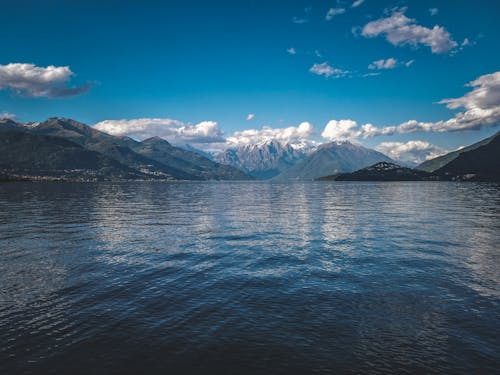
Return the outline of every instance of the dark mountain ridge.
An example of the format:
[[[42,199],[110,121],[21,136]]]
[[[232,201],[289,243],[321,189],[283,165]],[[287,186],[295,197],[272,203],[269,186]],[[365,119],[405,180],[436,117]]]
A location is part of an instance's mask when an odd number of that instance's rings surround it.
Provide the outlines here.
[[[488,142],[483,143],[481,146],[473,148],[472,150],[461,153],[451,161],[434,172],[435,173],[453,180],[468,181],[500,181],[500,133],[496,133],[493,137],[487,138]]]
[[[100,131],[84,124],[70,119],[60,118],[52,118],[37,124],[22,124],[8,119],[0,120],[0,132],[11,131],[28,134],[61,138],[81,146],[85,150],[92,151],[112,159],[134,171],[137,175],[155,179],[162,178],[168,180],[199,180],[214,179],[218,180],[231,179],[246,179],[251,178],[240,171],[229,166],[223,166],[191,151],[179,149],[165,142],[169,147],[164,147],[160,156],[148,147],[148,141],[144,144],[127,137],[116,137]],[[12,159],[10,171],[14,171],[16,167],[15,159]],[[43,157],[48,157],[49,153],[45,153]]]
[[[431,172],[423,171],[418,167],[413,169],[399,166],[393,163],[378,163],[351,173],[344,173],[331,175],[319,178],[318,180],[327,181],[442,181],[489,181],[491,182],[500,181],[500,132],[493,136],[466,148],[468,151],[462,152],[458,154],[455,151],[448,159],[446,155],[439,157],[438,161],[435,165],[440,164],[444,160],[451,160],[443,166]]]
[[[197,153],[173,146],[167,141],[159,137],[152,137],[134,145],[132,149],[139,154],[156,161],[174,168],[181,169],[187,172],[198,179],[209,180],[221,180],[225,179],[232,180],[243,180],[251,178],[236,168],[230,166],[217,163]]]
[[[429,172],[433,172],[443,167],[455,159],[461,154],[465,152],[472,151],[480,147],[489,143],[494,139],[500,135],[500,132],[498,132],[492,136],[487,138],[468,146],[455,151],[450,152],[446,154],[426,161],[417,166],[416,169],[417,169]]]
[[[113,179],[145,179],[149,177],[132,169],[111,158],[96,152],[88,150],[77,144],[63,138],[15,131],[5,131],[0,135],[0,173],[6,180],[8,175],[12,179],[74,179],[91,180],[96,179],[100,180]]]
[[[437,180],[440,178],[437,175],[427,172],[405,167],[392,163],[384,162],[380,162],[365,168],[349,173],[344,173],[318,178],[319,181],[422,181]]]

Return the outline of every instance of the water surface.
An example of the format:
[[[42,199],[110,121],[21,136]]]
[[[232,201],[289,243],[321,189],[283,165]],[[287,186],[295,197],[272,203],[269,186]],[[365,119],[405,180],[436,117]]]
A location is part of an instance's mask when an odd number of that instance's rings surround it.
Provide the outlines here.
[[[499,373],[500,364],[500,189],[498,185],[467,183],[324,183],[273,184],[244,183],[0,183],[0,373],[170,373],[263,374],[318,373]]]

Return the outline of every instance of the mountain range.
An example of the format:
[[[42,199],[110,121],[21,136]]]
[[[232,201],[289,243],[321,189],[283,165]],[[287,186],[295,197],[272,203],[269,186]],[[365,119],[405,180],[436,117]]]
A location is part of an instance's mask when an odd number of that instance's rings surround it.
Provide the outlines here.
[[[0,120],[0,180],[127,180],[131,179],[152,180],[230,180],[269,179],[280,182],[321,179],[332,180],[449,180],[500,181],[500,131],[491,137],[472,145],[425,162],[413,169],[399,166],[387,156],[379,152],[346,141],[326,143],[316,147],[306,147],[271,141],[255,145],[246,145],[228,149],[216,155],[209,154],[187,145],[176,147],[160,137],[153,137],[140,142],[128,137],[113,136],[74,120],[62,118],[52,118],[40,123],[19,123],[9,119]]]
[[[230,165],[239,169],[259,179],[269,179],[279,175],[293,166],[301,160],[305,159],[312,148],[299,147],[289,144],[283,144],[277,141],[269,141],[259,144],[250,144],[232,148],[229,148],[215,156],[214,160],[220,163]]]
[[[18,123],[8,119],[0,120],[0,132],[5,140],[0,151],[0,174],[27,178],[42,177],[73,179],[80,166],[73,163],[79,158],[82,150],[99,155],[102,161],[86,165],[86,171],[81,177],[93,176],[94,179],[153,179],[176,180],[243,180],[252,178],[236,168],[219,164],[196,153],[171,146],[168,142],[160,139],[151,139],[139,142],[127,137],[112,136],[77,121],[61,118],[51,118],[43,122],[31,124]],[[26,171],[30,159],[36,166],[35,159],[44,167],[37,172],[36,168]],[[107,175],[102,163],[109,166],[112,160],[115,171]],[[30,135],[30,137],[12,136],[12,132]],[[54,138],[67,141],[62,143],[54,142]],[[43,152],[38,152],[38,145],[43,145]],[[52,157],[56,154],[61,156],[56,160]],[[24,165],[21,160],[27,161]],[[4,147],[9,153],[4,152]]]
[[[499,136],[500,132],[497,132],[496,134],[490,137],[468,146],[435,158],[426,161],[422,163],[416,167],[417,169],[429,172],[433,172],[444,166],[450,162],[455,159],[461,154],[465,152],[472,151],[480,147],[489,143]]]
[[[305,180],[312,180],[324,176],[346,172],[351,172],[378,162],[393,162],[389,157],[377,151],[353,144],[347,141],[341,142],[332,142],[321,145],[313,152],[304,159],[275,178],[276,181]]]
[[[448,179],[463,181],[500,181],[500,132],[497,133],[488,139],[478,147],[462,149],[460,153],[449,162],[436,170],[433,173],[443,176]]]
[[[0,180],[11,179],[58,179],[62,178],[75,180],[104,179],[131,179],[146,178],[146,175],[122,164],[115,160],[100,153],[88,150],[79,145],[64,138],[32,134],[9,130],[2,133],[0,137]]]
[[[437,158],[423,164],[423,167],[430,170],[423,170],[422,166],[413,169],[386,162],[377,163],[368,167],[349,173],[343,173],[326,176],[320,178],[317,180],[328,181],[334,180],[337,181],[500,181],[500,132],[497,132],[495,135],[482,141],[465,148]]]

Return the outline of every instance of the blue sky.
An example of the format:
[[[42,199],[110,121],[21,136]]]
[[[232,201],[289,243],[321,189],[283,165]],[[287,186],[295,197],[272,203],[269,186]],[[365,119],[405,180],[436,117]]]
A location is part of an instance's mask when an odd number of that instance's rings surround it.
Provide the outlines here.
[[[232,140],[234,144],[254,142],[276,136],[279,140],[324,142],[334,139],[347,139],[388,152],[414,148],[419,157],[469,144],[498,131],[496,107],[468,97],[460,102],[437,103],[443,99],[462,98],[475,90],[468,83],[485,76],[475,87],[499,101],[498,77],[493,74],[500,70],[500,28],[500,2],[496,1],[331,1],[316,0],[290,1],[67,1],[0,1],[3,16],[0,40],[0,114],[14,116],[21,121],[39,121],[52,116],[70,117],[89,124],[101,123],[100,129],[140,138],[153,133],[206,148]],[[460,125],[436,123],[477,108],[484,110],[473,124]],[[422,125],[410,131],[390,128],[414,119]],[[359,130],[366,123],[387,131],[376,134]],[[426,148],[409,141],[420,141],[431,145]],[[311,124],[299,131],[298,125],[305,122]],[[165,121],[146,122],[152,118]],[[329,131],[323,132],[331,120]]]

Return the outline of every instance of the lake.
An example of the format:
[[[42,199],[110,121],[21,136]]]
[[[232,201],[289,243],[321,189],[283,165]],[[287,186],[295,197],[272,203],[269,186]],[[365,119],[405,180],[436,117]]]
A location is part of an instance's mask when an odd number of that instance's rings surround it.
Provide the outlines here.
[[[173,183],[136,182],[127,183],[0,183],[0,374],[93,373],[248,374],[333,373],[500,373],[500,186],[493,184],[437,182],[407,183]]]

